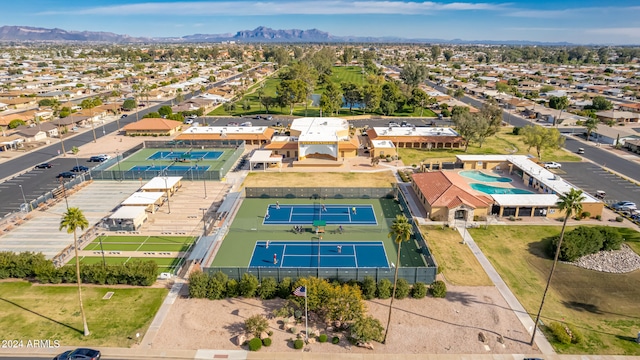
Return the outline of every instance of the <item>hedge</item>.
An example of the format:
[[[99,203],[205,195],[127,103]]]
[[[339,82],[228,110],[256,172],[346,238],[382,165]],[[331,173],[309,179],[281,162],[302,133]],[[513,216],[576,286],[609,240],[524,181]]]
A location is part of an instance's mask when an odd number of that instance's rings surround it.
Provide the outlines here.
[[[36,280],[42,283],[76,283],[76,271],[75,264],[69,264],[60,268],[56,268],[52,261],[46,259],[42,253],[23,252],[25,253],[0,252],[0,279],[9,278],[16,278],[28,280]],[[146,261],[134,260],[125,264],[105,265],[101,263],[80,265],[81,282],[102,285],[106,284],[111,285],[122,284],[138,286],[150,286],[157,280],[157,264],[153,261]]]
[[[446,285],[443,281],[439,280],[438,280],[431,284],[430,291],[432,296],[438,298],[442,298],[446,297],[446,291],[447,293]]]

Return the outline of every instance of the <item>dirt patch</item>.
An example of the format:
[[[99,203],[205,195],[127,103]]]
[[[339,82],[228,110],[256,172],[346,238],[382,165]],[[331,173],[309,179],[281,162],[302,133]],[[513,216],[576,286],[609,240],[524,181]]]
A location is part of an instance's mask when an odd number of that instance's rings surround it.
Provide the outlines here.
[[[330,336],[339,336],[341,340],[337,346],[329,343],[315,343],[307,345],[310,351],[322,353],[374,353],[489,354],[536,353],[527,343],[530,337],[495,287],[469,287],[449,286],[447,299],[424,298],[420,300],[408,299],[395,302],[389,335],[386,345],[374,343],[375,351],[358,348],[350,345],[344,332],[326,332],[324,326],[311,325],[311,329],[318,329]],[[255,314],[270,315],[271,311],[282,306],[285,300],[229,299],[216,301],[179,298],[175,303],[154,340],[152,347],[160,349],[213,349],[236,350],[240,348],[233,344],[234,337],[244,333],[244,320]],[[288,340],[296,336],[283,329],[282,320],[270,317],[269,321],[273,344],[259,351],[266,352],[294,352]],[[368,312],[385,324],[388,313],[388,300],[367,301]],[[297,332],[304,330],[304,323],[297,326]],[[482,332],[485,343],[478,341]],[[499,342],[501,335],[504,343]]]

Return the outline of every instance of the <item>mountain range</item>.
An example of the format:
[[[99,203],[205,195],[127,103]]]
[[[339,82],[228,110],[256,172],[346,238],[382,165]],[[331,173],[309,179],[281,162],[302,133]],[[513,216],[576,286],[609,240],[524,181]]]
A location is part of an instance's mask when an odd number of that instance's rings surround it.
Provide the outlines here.
[[[218,42],[229,41],[253,43],[316,43],[320,42],[331,43],[431,43],[446,44],[531,45],[572,45],[565,42],[546,43],[542,42],[513,40],[507,41],[483,40],[467,40],[455,39],[451,40],[439,39],[411,39],[396,37],[369,37],[347,36],[335,36],[317,29],[301,30],[297,29],[279,30],[261,26],[251,30],[242,30],[235,33],[217,34],[196,34],[179,37],[135,37],[108,32],[72,31],[56,28],[51,29],[26,26],[1,26],[0,31],[0,41],[39,42],[43,41],[56,42],[98,42],[121,43],[138,43],[169,42],[173,43],[186,42]]]

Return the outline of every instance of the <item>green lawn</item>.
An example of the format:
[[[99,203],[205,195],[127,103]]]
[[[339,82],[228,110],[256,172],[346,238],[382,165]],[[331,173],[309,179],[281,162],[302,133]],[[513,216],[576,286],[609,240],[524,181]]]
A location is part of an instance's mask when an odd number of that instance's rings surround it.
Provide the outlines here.
[[[292,225],[262,225],[263,218],[268,204],[272,204],[276,199],[252,199],[244,200],[213,262],[211,266],[244,267],[248,266],[256,242],[260,240],[289,240],[293,241],[310,240],[316,236],[311,229],[311,225],[306,226],[306,232],[302,234],[292,233]],[[372,204],[378,222],[377,226],[369,226],[345,225],[343,234],[336,233],[337,225],[328,225],[322,240],[331,241],[383,241],[389,263],[396,261],[397,253],[397,248],[393,240],[388,237],[389,228],[396,215],[401,213],[399,206],[393,199],[328,199],[322,201],[327,204]],[[419,254],[416,241],[412,239],[408,242],[402,244],[401,261],[402,266],[414,267],[425,266],[423,259]],[[305,199],[286,199],[286,204],[308,204],[313,200]]]
[[[428,245],[439,267],[439,269],[447,281],[453,285],[468,286],[491,286],[493,283],[467,245],[462,244],[462,238],[459,233],[452,228],[437,226],[421,226],[420,230],[427,240]]]
[[[512,128],[506,127],[501,129],[499,133],[487,139],[481,148],[475,143],[470,144],[466,152],[462,149],[447,149],[429,150],[406,148],[398,148],[398,152],[402,160],[405,165],[418,164],[422,161],[426,162],[451,161],[455,161],[455,155],[478,155],[501,154],[519,154],[524,155],[531,154],[537,156],[535,149],[530,149],[522,141],[522,136],[515,135],[511,134]],[[542,157],[544,161],[581,161],[581,158],[570,153],[563,149],[542,152]]]
[[[21,339],[25,341],[32,339],[42,339],[59,340],[62,346],[95,346],[128,347],[134,344],[136,332],[144,335],[169,289],[161,288],[115,288],[91,286],[83,286],[83,301],[89,329],[91,333],[86,339],[82,334],[82,322],[78,304],[77,289],[76,285],[33,285],[27,282],[0,282],[0,302],[2,309],[2,316],[0,316],[0,339]],[[103,295],[112,290],[114,294],[110,300],[102,300]]]
[[[640,297],[640,271],[624,274],[612,274],[582,269],[568,264],[558,263],[542,314],[542,321],[546,323],[553,321],[573,323],[584,333],[586,340],[584,344],[574,345],[564,345],[556,343],[552,336],[548,336],[559,353],[568,354],[601,354],[640,355],[640,347],[634,341],[640,328],[638,301]],[[561,231],[561,226],[493,226],[486,229],[469,229],[471,234],[484,253],[530,315],[534,318],[540,304],[541,298],[552,263],[552,258],[544,251],[550,245],[550,237],[557,235]],[[637,250],[640,239],[640,235],[634,230],[624,228],[623,233],[630,246]]]
[[[257,87],[252,87],[242,99],[236,102],[236,110],[228,112],[221,106],[209,113],[208,116],[237,116],[261,114],[266,113],[265,109],[259,102],[259,98],[256,91]],[[341,67],[332,67],[331,80],[337,84],[351,82],[356,84],[362,86],[367,82],[366,75],[361,74],[362,68],[357,66]],[[304,104],[297,104],[294,108],[293,115],[298,116],[302,116],[317,117],[321,115],[318,107],[311,107],[311,100],[305,115],[305,108]],[[277,96],[276,89],[281,80],[278,78],[270,78],[264,81],[264,96]],[[420,109],[415,109],[409,106],[405,106],[393,114],[393,116],[404,117],[413,117],[420,116]],[[339,117],[355,116],[365,114],[361,111],[354,108],[352,113],[346,106],[340,112]],[[288,107],[282,108],[276,106],[269,109],[269,114],[289,115],[290,111]],[[317,85],[313,92],[315,94],[322,95],[325,90],[325,85]],[[436,117],[436,113],[426,108],[423,112],[423,117]],[[246,100],[249,104],[251,109],[247,110],[241,109]],[[376,113],[376,115],[381,115],[381,113]]]

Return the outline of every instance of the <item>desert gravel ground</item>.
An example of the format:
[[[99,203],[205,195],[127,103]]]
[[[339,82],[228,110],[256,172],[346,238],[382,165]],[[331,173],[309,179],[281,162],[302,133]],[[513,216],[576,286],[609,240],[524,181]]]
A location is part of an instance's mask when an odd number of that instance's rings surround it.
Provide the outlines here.
[[[433,298],[396,300],[388,339],[385,345],[374,342],[374,353],[473,354],[494,354],[537,353],[527,344],[530,337],[524,328],[495,287],[471,287],[449,286],[446,299]],[[279,299],[266,301],[238,298],[214,301],[203,299],[189,299],[182,297],[175,302],[152,344],[153,349],[212,349],[235,350],[242,349],[234,344],[235,335],[244,334],[244,320],[255,314],[270,315],[273,310],[282,306],[285,300]],[[294,351],[288,340],[296,336],[283,330],[281,319],[270,317],[273,344],[267,348],[263,347],[262,352],[281,352]],[[351,346],[345,337],[345,333],[336,333],[342,339],[339,345],[315,343],[306,345],[306,351],[325,353],[366,353],[372,350]],[[386,324],[389,300],[367,300],[368,313]],[[485,344],[479,341],[479,332],[485,335]],[[299,332],[304,330],[304,323],[296,326]],[[498,341],[499,336],[503,337],[504,345]],[[335,333],[326,333],[331,337]],[[312,327],[318,329],[318,324]]]

